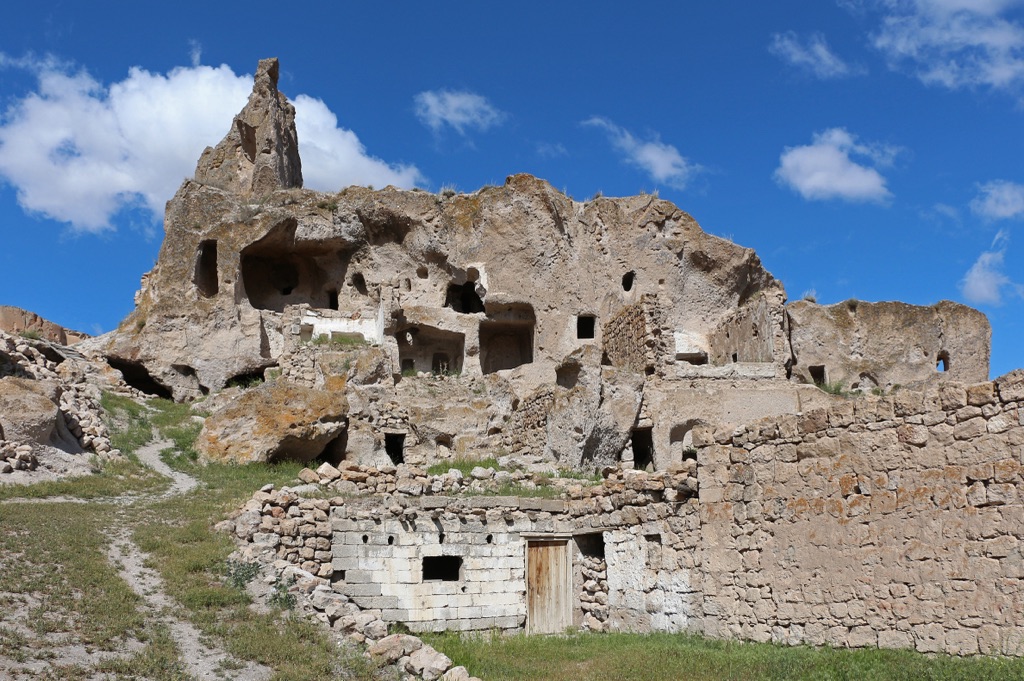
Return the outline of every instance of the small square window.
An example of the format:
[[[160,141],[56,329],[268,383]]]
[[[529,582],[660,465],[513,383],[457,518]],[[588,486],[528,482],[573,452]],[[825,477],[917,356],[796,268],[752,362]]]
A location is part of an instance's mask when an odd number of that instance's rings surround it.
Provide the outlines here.
[[[594,339],[596,335],[596,317],[592,315],[579,315],[577,318],[577,339]]]
[[[422,565],[423,581],[460,581],[461,577],[462,558],[458,556],[429,556],[423,558]]]

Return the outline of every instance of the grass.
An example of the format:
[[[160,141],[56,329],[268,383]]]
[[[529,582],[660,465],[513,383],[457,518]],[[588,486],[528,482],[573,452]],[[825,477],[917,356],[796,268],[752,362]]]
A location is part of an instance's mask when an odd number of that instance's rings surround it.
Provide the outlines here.
[[[114,679],[153,679],[173,681],[189,679],[169,631],[156,621],[148,621],[139,599],[107,560],[104,528],[116,523],[131,523],[136,544],[149,555],[148,564],[161,575],[165,592],[177,602],[176,615],[190,620],[211,640],[242,660],[253,660],[274,669],[273,681],[312,681],[331,678],[372,679],[377,671],[355,648],[338,648],[319,625],[278,609],[262,613],[251,610],[251,596],[239,587],[256,576],[252,567],[236,564],[234,576],[228,574],[228,557],[235,546],[230,538],[213,530],[213,525],[265,483],[281,485],[293,482],[301,466],[297,464],[235,466],[222,464],[198,465],[190,454],[198,430],[191,407],[164,400],[151,400],[143,406],[118,395],[103,395],[114,436],[137,447],[151,439],[153,430],[174,442],[163,458],[201,480],[200,488],[188,495],[143,501],[121,508],[105,503],[4,503],[0,507],[0,653],[14,661],[53,656],[51,638],[55,633],[94,648],[115,650],[127,640],[137,639],[145,645],[134,653],[90,665],[62,665],[55,661],[39,678],[69,680],[95,678],[98,672]],[[156,490],[168,482],[131,461],[108,465],[96,476],[18,488],[0,488],[0,494],[39,497],[57,494],[87,499],[118,495],[127,489]],[[26,610],[24,619],[32,625],[31,636],[7,625],[11,612],[19,607]]]
[[[310,343],[316,346],[323,346],[327,345],[341,347],[361,347],[369,345],[369,342],[360,334],[345,335],[337,334],[333,334],[329,336],[326,334],[320,334],[311,339]]]
[[[427,469],[428,475],[441,475],[446,473],[451,469],[459,470],[467,478],[475,467],[491,468],[498,470],[502,469],[496,458],[491,457],[482,459],[474,459],[463,457],[456,457],[450,460],[431,465]]]
[[[25,329],[18,334],[23,338],[31,340],[42,340],[42,335],[39,330],[31,329]]]
[[[565,636],[485,635],[448,634],[425,634],[422,638],[479,677],[492,681],[583,681],[593,679],[627,679],[631,681],[740,680],[904,680],[933,679],[974,681],[1024,678],[1024,661],[989,658],[958,658],[947,656],[926,656],[915,652],[872,649],[858,650],[785,646],[710,640],[687,634],[570,634]]]
[[[814,383],[818,388],[827,393],[838,396],[847,396],[848,394],[843,383],[840,381],[835,381],[831,382],[820,382]]]
[[[113,515],[114,507],[106,503],[77,504],[71,509],[64,503],[10,503],[0,505],[0,572],[3,576],[2,591],[11,594],[32,594],[34,599],[24,599],[22,605],[29,608],[29,623],[35,635],[33,644],[48,646],[46,635],[67,632],[83,643],[103,649],[112,649],[122,639],[138,637],[143,632],[144,619],[137,609],[139,599],[108,561],[105,553],[108,541],[103,531]],[[13,607],[9,602],[3,609],[9,613]]]

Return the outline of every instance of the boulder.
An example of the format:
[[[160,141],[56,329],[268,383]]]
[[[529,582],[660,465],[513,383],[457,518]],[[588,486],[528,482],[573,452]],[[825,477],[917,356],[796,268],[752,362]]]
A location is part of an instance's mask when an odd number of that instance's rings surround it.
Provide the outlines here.
[[[423,647],[423,643],[418,637],[402,634],[392,634],[377,641],[368,647],[368,652],[373,658],[386,664],[393,664],[401,658],[411,654]]]
[[[410,655],[407,670],[412,673],[420,676],[427,681],[433,681],[441,677],[452,665],[452,660],[429,645],[424,645]]]
[[[322,454],[327,447],[344,436],[347,426],[347,401],[342,393],[316,390],[281,381],[241,393],[237,398],[208,417],[197,441],[198,448],[204,460],[243,463],[293,460],[308,462]]]
[[[54,446],[65,451],[80,452],[80,448],[72,435],[68,432],[57,403],[60,389],[56,382],[9,377],[0,380],[0,433],[8,440]]]

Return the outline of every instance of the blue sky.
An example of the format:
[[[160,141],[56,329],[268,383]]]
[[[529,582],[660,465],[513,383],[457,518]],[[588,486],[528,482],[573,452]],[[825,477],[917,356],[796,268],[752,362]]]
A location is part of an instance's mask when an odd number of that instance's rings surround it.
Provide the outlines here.
[[[160,245],[163,204],[194,167],[202,147],[219,141],[248,94],[258,58],[281,58],[280,87],[296,104],[306,186],[331,191],[351,183],[473,190],[521,171],[536,174],[579,200],[656,190],[694,216],[705,230],[754,248],[794,300],[812,291],[823,304],[852,298],[929,304],[945,298],[972,304],[987,313],[993,325],[993,376],[1024,364],[1024,0],[868,0],[683,3],[669,2],[363,3],[201,3],[184,0],[174,3],[24,2],[6,10],[0,38],[0,303],[25,307],[72,328],[95,333],[112,329],[129,311],[141,275],[153,266]]]

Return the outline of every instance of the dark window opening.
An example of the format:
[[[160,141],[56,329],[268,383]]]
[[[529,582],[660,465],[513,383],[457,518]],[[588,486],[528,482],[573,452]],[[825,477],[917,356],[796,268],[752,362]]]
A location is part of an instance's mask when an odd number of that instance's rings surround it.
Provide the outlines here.
[[[575,535],[574,539],[581,554],[586,557],[601,559],[605,559],[605,545],[603,533],[590,533],[588,534]]]
[[[415,373],[415,364],[414,360],[410,358],[406,358],[401,360],[401,371],[403,375],[407,375]]]
[[[354,273],[351,279],[351,283],[360,295],[367,295],[368,293],[367,285],[364,276],[360,273]]]
[[[424,266],[418,267],[416,272],[418,278],[423,279],[427,279],[429,275],[428,267]]]
[[[142,363],[124,360],[116,357],[107,356],[106,361],[111,367],[121,372],[126,384],[146,394],[171,400],[173,396],[169,388],[155,380]]]
[[[633,461],[634,469],[643,470],[654,470],[654,453],[653,430],[651,427],[633,429],[631,437],[631,443],[633,451]]]
[[[479,313],[484,311],[484,305],[482,300],[477,293],[475,284],[471,282],[467,282],[463,284],[451,284],[448,289],[444,306],[452,309],[457,312],[468,314]]]
[[[579,315],[577,318],[577,339],[594,339],[596,336],[596,317],[589,315]]]
[[[813,383],[817,385],[825,385],[827,382],[827,377],[826,370],[824,365],[813,365],[808,367],[808,372]]]
[[[212,297],[219,292],[217,240],[206,240],[199,243],[196,259],[193,281],[200,294],[206,297]]]
[[[404,450],[405,434],[401,434],[385,433],[385,450],[394,465],[396,465],[404,463]]]
[[[607,352],[602,352],[602,356],[601,363],[602,366],[612,366],[611,360]]]
[[[330,583],[335,584],[340,583],[345,581],[345,577],[346,571],[342,570],[335,569],[332,574],[330,578]]]
[[[422,561],[423,581],[461,581],[462,558],[457,556],[425,556]]]
[[[731,360],[734,364],[738,362],[738,353],[733,352],[731,356]]]
[[[328,301],[328,309],[335,310],[339,310],[339,295],[337,289],[331,289],[327,291]]]
[[[938,371],[945,372],[949,370],[950,364],[950,358],[948,352],[942,350],[937,357],[936,364],[936,368]]]
[[[449,356],[447,353],[434,353],[432,360],[432,373],[440,375],[448,375],[451,371],[451,364]]]
[[[622,286],[623,290],[627,292],[631,291],[634,285],[635,281],[635,272],[631,271],[623,275],[622,280]]]
[[[645,375],[649,376],[653,376],[654,375],[656,371],[655,367],[651,366],[647,366],[645,369]]]

